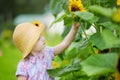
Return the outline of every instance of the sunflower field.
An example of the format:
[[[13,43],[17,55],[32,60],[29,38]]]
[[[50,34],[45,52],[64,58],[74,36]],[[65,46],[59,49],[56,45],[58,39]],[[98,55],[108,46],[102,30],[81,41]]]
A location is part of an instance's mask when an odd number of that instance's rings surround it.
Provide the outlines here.
[[[51,11],[55,17],[55,21],[51,24],[51,26],[58,22],[63,21],[65,27],[62,35],[63,39],[69,31],[71,27],[74,22],[78,22],[80,23],[80,27],[74,40],[70,46],[61,54],[56,57],[58,58],[54,60],[53,65],[56,66],[52,69],[48,70],[49,75],[52,77],[57,78],[60,80],[120,80],[120,0],[51,0],[50,6],[51,10]],[[62,12],[63,13],[61,16],[57,16]]]

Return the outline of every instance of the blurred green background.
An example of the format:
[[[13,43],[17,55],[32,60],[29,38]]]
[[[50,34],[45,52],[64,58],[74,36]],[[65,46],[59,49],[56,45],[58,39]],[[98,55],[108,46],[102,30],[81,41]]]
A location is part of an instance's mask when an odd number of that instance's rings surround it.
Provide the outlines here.
[[[21,56],[20,52],[14,45],[12,39],[12,34],[15,27],[15,26],[21,22],[23,22],[27,21],[27,17],[26,20],[22,20],[22,18],[20,18],[20,15],[25,15],[25,17],[29,14],[35,15],[37,14],[37,16],[45,14],[50,12],[49,8],[49,4],[50,0],[0,0],[0,11],[1,9],[0,14],[0,80],[16,80],[17,78],[15,76],[16,69],[17,65],[21,58]],[[45,35],[46,41],[48,45],[53,46],[59,43],[62,39],[59,33],[55,33],[51,35],[49,34],[51,33],[46,31],[44,35]],[[31,21],[35,19],[38,19],[42,21],[43,17],[39,17],[37,18],[31,19]],[[48,23],[46,22],[45,21],[48,21],[44,19],[44,22],[44,23]],[[31,18],[30,15],[29,16],[28,21],[30,21],[29,18]],[[47,26],[50,24],[46,24]],[[19,15],[19,20],[18,18]]]

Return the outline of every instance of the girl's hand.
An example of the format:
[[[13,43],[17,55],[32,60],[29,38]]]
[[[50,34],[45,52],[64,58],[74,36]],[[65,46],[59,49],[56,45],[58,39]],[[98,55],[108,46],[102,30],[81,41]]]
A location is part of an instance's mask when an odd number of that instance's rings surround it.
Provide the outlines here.
[[[26,80],[28,79],[24,76],[20,75],[18,76],[18,80]]]
[[[80,27],[80,23],[79,22],[75,22],[73,25],[74,28],[77,29]]]

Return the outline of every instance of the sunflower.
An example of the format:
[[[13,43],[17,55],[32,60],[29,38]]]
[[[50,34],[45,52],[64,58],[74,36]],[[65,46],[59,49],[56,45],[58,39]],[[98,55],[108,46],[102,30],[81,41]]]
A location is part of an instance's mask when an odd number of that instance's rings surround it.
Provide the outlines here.
[[[120,6],[120,0],[117,0],[117,5]]]
[[[78,11],[85,12],[86,10],[84,8],[83,3],[82,5],[81,0],[69,0],[69,4],[68,8],[69,6],[69,11],[72,12]]]
[[[52,61],[52,68],[59,68],[60,66],[60,64],[55,61]]]
[[[115,13],[114,13],[112,17],[113,21],[118,22],[120,22],[120,9],[119,7]]]

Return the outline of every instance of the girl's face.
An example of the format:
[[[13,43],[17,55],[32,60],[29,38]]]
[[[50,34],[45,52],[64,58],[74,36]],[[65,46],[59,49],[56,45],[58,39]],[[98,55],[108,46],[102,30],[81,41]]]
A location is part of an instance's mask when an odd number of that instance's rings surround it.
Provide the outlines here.
[[[46,46],[46,44],[44,36],[41,36],[38,40],[34,47],[33,47],[32,51],[39,52],[39,51],[44,49]]]

